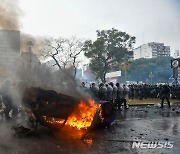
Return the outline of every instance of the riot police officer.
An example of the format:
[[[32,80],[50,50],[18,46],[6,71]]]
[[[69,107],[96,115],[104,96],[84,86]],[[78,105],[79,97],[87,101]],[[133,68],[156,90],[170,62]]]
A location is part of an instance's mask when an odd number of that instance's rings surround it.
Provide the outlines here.
[[[99,99],[105,101],[106,101],[107,97],[107,89],[104,83],[101,83],[99,86]]]
[[[108,84],[106,84],[107,92],[107,101],[108,101],[112,102],[113,98],[113,88]]]
[[[117,86],[113,84],[115,83],[111,82],[110,83],[111,87],[113,88],[112,99],[113,104],[114,104],[117,97]]]
[[[163,86],[160,92],[161,104],[161,108],[163,108],[164,100],[166,99],[169,107],[170,109],[170,101],[169,100],[170,96],[170,92],[171,92],[169,87],[167,86],[169,85],[163,85]]]
[[[129,88],[125,85],[123,85],[123,89],[122,98],[122,105],[124,102],[124,108],[125,110],[128,109],[127,106],[127,101],[129,93]]]
[[[119,83],[116,83],[117,91],[117,97],[115,101],[115,108],[117,105],[119,111],[121,108],[122,101],[123,89]]]
[[[98,99],[99,95],[99,87],[97,87],[95,83],[92,83],[91,85],[90,92],[91,90],[91,95],[96,99]]]

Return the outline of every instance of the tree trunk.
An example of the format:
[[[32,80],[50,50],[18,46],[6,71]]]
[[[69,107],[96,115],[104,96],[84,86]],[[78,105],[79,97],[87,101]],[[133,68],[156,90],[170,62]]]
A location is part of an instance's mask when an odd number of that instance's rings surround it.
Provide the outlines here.
[[[60,68],[58,69],[62,69],[59,63],[55,57],[55,56],[52,55],[51,57],[53,58],[56,63],[56,65]]]
[[[76,59],[76,57],[74,57],[73,60],[74,74],[73,78],[74,77],[75,80],[76,76],[76,72],[77,70],[75,65]]]

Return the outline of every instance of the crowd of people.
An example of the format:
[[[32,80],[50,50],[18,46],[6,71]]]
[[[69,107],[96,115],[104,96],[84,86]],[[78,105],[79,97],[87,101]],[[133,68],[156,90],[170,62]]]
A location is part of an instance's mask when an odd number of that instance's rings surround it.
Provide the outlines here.
[[[91,83],[90,86],[88,86],[84,83],[86,82],[82,82],[81,89],[85,92],[89,93],[93,98],[105,101],[111,101],[119,110],[123,104],[124,105],[124,109],[127,109],[127,99],[139,99],[139,100],[151,98],[152,99],[157,98],[161,99],[161,108],[163,108],[164,100],[166,100],[168,104],[169,108],[170,107],[170,103],[169,98],[176,99],[180,99],[180,86],[178,85],[171,85],[171,86],[167,84],[161,85],[163,84],[156,85],[158,84],[153,85],[149,84],[132,84],[128,85],[117,83],[115,84],[111,82],[106,84],[102,83],[98,85],[94,83]]]
[[[111,82],[109,83],[103,84],[105,83],[100,83],[99,85],[95,83],[91,83],[89,87],[85,82],[82,82],[80,89],[85,92],[91,95],[93,99],[97,100],[113,102],[112,103],[116,109],[122,110],[121,109],[123,105],[125,110],[128,109],[127,103],[127,99],[139,99],[139,100],[151,98],[153,99],[156,98],[160,98],[161,100],[161,108],[163,108],[164,100],[166,100],[168,104],[169,108],[170,107],[170,103],[169,98],[176,99],[180,99],[180,85],[171,85],[171,86],[167,84],[163,85],[137,84],[131,84],[129,85],[117,83],[115,84]],[[2,112],[5,114],[5,118],[7,119],[11,118],[9,116],[10,111],[12,111],[13,117],[17,117],[18,111],[17,103],[14,103],[15,100],[13,100],[12,91],[11,91],[13,86],[11,82],[7,81],[1,86],[0,91],[0,116]],[[3,103],[4,107],[2,107]],[[1,113],[2,109],[3,108],[3,112],[2,111]]]

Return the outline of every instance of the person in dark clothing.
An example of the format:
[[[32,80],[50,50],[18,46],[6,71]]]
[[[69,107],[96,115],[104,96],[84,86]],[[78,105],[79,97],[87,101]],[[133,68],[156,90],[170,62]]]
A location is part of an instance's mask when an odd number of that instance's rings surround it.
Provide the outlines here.
[[[128,109],[127,105],[127,101],[129,93],[129,88],[125,85],[123,85],[123,89],[122,98],[122,102],[120,103],[124,104],[124,109],[127,110]]]
[[[114,83],[110,82],[111,87],[113,88],[112,99],[113,104],[115,104],[115,100],[117,99],[117,90],[118,90],[116,85]]]
[[[94,99],[98,99],[99,97],[99,87],[97,87],[95,83],[92,83],[91,86],[90,90],[91,94],[91,95]]]
[[[80,88],[81,91],[85,93],[89,92],[87,87],[86,86],[85,82],[82,82]]]
[[[112,103],[113,98],[113,89],[111,85],[109,84],[105,84],[105,85],[107,89],[107,99],[106,100],[111,102],[112,104],[113,102]]]
[[[4,111],[5,117],[7,120],[11,118],[10,117],[9,114],[12,109],[12,117],[15,118],[16,118],[18,113],[18,109],[14,103],[13,104],[12,91],[12,85],[10,80],[7,80],[3,86],[2,86],[0,90],[0,94],[2,98],[2,101],[5,107]]]
[[[169,85],[164,85],[161,90],[160,92],[161,104],[161,108],[163,108],[164,100],[166,99],[167,102],[170,109],[170,101],[169,100],[170,96],[170,92],[171,92],[169,87],[167,86]]]
[[[129,96],[130,94],[129,98],[131,99],[134,99],[134,85],[129,85],[130,92]]]
[[[117,97],[115,101],[115,107],[119,108],[117,109],[120,110],[121,110],[122,100],[123,93],[123,89],[119,83],[116,83],[117,91]]]
[[[107,89],[104,83],[101,83],[99,86],[99,99],[105,101],[107,98]]]

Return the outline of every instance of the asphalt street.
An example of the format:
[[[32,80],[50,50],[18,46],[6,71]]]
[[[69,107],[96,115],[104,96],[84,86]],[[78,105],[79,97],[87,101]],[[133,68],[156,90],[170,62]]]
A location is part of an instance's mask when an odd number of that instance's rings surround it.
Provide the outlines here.
[[[6,122],[0,119],[0,154],[56,154],[63,153],[61,154],[76,153],[102,154],[111,153],[129,154],[142,153],[154,153],[158,154],[167,153],[175,154],[179,153],[180,149],[180,104],[173,104],[170,109],[165,105],[164,110],[160,109],[158,105],[154,106],[130,106],[127,111],[116,111],[117,115],[116,119],[111,126],[103,128],[97,127],[91,130],[83,140],[77,139],[73,139],[70,137],[67,139],[59,137],[51,133],[46,128],[40,128],[30,136],[22,137],[17,136],[12,129],[12,122]],[[146,148],[132,148],[133,141],[152,142],[173,142],[173,148],[156,148],[152,149]]]

